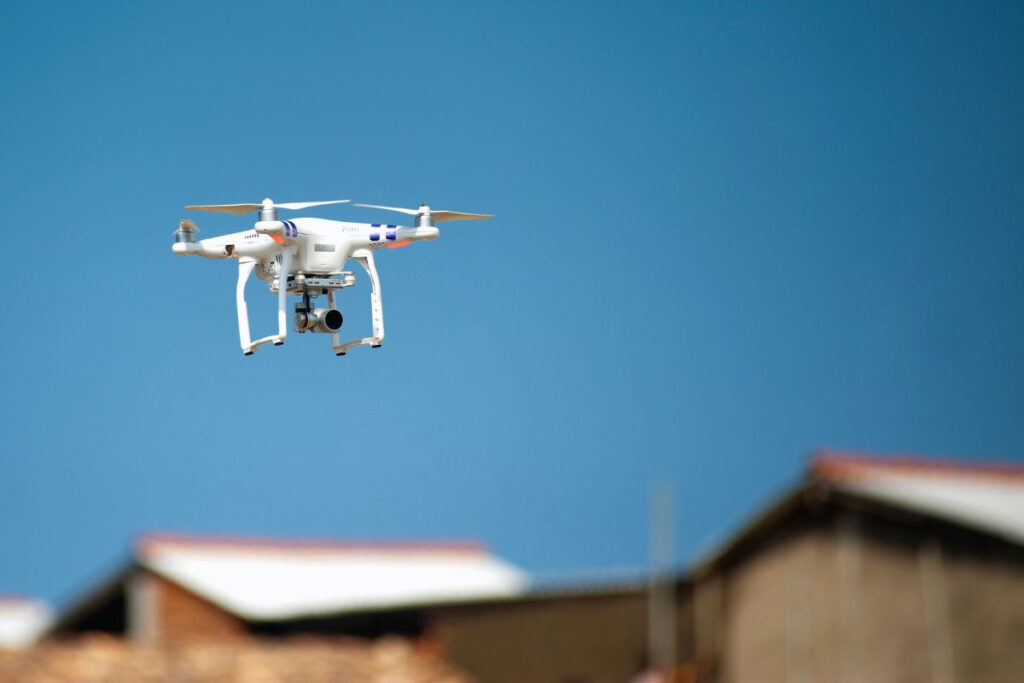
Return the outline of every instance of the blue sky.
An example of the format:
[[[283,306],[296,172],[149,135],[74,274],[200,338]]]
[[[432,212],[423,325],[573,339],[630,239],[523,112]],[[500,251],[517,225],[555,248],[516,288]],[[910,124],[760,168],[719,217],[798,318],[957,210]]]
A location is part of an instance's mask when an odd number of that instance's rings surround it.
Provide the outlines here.
[[[650,485],[670,481],[677,491],[677,561],[687,562],[800,475],[808,451],[819,446],[1011,460],[1024,458],[1024,325],[1021,321],[1024,179],[1024,11],[1012,3],[316,3],[8,3],[0,12],[0,197],[6,216],[8,302],[3,320],[0,590],[64,600],[125,557],[133,534],[147,530],[323,537],[478,539],[536,573],[644,564]],[[266,195],[281,201],[336,199],[494,213],[493,221],[443,224],[441,240],[383,254],[379,260],[388,335],[384,348],[335,359],[324,338],[305,335],[245,359],[238,349],[233,296],[235,264],[172,256],[169,245],[185,204],[259,201]],[[342,296],[348,333],[370,329],[366,283]],[[254,282],[249,293],[256,334],[273,325],[273,299]],[[203,237],[247,228],[248,218],[197,214]],[[341,205],[315,214],[328,218],[376,221],[393,216]]]

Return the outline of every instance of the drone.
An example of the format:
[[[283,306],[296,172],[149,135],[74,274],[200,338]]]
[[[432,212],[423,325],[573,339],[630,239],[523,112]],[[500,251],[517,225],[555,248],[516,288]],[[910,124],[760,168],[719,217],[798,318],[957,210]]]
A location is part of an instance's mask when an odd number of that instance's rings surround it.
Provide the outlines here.
[[[190,219],[182,220],[174,235],[173,253],[215,259],[237,258],[239,264],[236,297],[240,345],[244,355],[251,355],[263,344],[283,345],[288,334],[287,295],[301,296],[301,302],[295,305],[293,318],[295,331],[330,334],[332,347],[337,356],[344,356],[351,348],[364,345],[379,349],[385,336],[380,281],[373,254],[380,248],[399,248],[417,241],[437,239],[441,231],[434,224],[446,221],[492,218],[491,215],[432,209],[425,204],[413,209],[364,204],[353,205],[396,212],[415,217],[413,227],[377,223],[369,224],[304,217],[279,221],[278,209],[300,210],[352,201],[347,199],[315,202],[277,203],[266,197],[260,204],[189,205],[185,209],[244,215],[258,210],[259,216],[252,229],[196,241],[198,227]],[[337,292],[356,283],[354,273],[343,269],[349,258],[358,261],[371,281],[371,306],[372,336],[341,343],[339,332],[345,319],[337,307]],[[277,298],[278,332],[252,341],[244,287],[254,271]],[[324,294],[327,298],[327,307],[317,307],[315,300]]]

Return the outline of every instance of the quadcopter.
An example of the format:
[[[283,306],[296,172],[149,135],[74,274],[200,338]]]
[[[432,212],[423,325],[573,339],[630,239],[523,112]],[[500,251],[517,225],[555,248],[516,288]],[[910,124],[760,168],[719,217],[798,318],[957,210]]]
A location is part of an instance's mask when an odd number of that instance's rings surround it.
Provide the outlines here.
[[[252,229],[197,241],[198,228],[191,220],[183,219],[174,234],[173,254],[192,255],[213,259],[235,258],[239,263],[236,297],[240,344],[244,355],[252,355],[258,347],[268,343],[281,346],[287,337],[287,295],[302,296],[294,311],[295,331],[330,334],[332,347],[337,356],[344,356],[349,349],[362,345],[379,348],[385,336],[380,283],[373,252],[381,248],[399,248],[416,241],[437,239],[440,233],[435,224],[446,221],[492,218],[485,214],[432,210],[425,203],[417,209],[361,204],[354,206],[391,211],[414,216],[414,227],[385,224],[367,224],[307,217],[279,221],[278,209],[295,210],[350,202],[346,200],[276,204],[269,197],[259,204],[193,205],[185,209],[220,212],[237,215],[258,211],[259,217]],[[371,283],[371,306],[372,336],[341,343],[339,332],[345,319],[337,307],[336,292],[355,284],[354,273],[342,269],[350,258],[356,260],[367,273]],[[278,332],[255,340],[251,339],[245,287],[253,271],[278,298]],[[318,308],[314,300],[324,294],[327,298],[327,308]]]

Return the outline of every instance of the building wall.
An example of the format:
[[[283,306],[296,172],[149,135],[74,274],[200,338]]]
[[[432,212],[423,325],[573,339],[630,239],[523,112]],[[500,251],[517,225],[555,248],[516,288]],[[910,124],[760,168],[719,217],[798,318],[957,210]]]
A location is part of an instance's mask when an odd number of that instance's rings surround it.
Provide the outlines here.
[[[999,683],[1024,680],[1024,553],[1019,549],[984,537],[910,518],[891,519],[853,511],[831,510],[802,515],[779,525],[729,566],[702,578],[696,589],[706,605],[719,603],[720,634],[697,632],[698,650],[717,648],[718,671],[702,680],[733,682],[850,682]],[[704,624],[715,625],[716,615],[704,614]]]
[[[815,578],[818,537],[808,532],[779,539],[722,578],[724,595],[725,618],[720,626],[721,673],[725,681],[786,681],[792,677],[791,673],[813,668],[813,646],[821,639],[823,623],[813,609],[817,594]],[[806,677],[808,672],[804,676],[806,680],[835,680],[829,676]],[[815,638],[811,638],[811,629],[816,629]]]
[[[622,594],[527,599],[445,609],[437,614],[434,621],[450,660],[487,683],[624,683],[642,668],[646,654],[647,597],[641,590]]]
[[[1018,549],[991,547],[974,548],[969,553],[959,546],[943,548],[943,576],[948,597],[948,612],[951,635],[951,667],[956,677],[952,680],[976,683],[998,683],[1024,680],[1024,553]]]
[[[133,637],[143,640],[173,641],[192,640],[229,640],[249,637],[245,622],[179,586],[159,576],[146,572],[140,574],[141,583],[133,587],[132,597],[136,604],[129,606],[129,611],[138,625],[130,627]]]
[[[297,639],[269,644],[258,641],[218,642],[190,641],[170,645],[142,645],[106,635],[93,633],[39,644],[34,648],[16,651],[0,648],[0,680],[4,683],[474,683],[474,679],[442,660],[421,654],[406,639],[388,638],[368,642],[349,639]]]

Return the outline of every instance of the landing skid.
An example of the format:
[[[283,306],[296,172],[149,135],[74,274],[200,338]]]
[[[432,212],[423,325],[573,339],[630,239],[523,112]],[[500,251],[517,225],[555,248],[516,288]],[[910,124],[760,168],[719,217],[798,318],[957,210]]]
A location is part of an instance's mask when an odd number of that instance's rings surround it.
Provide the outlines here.
[[[338,291],[355,284],[355,277],[352,272],[346,271],[332,277],[311,277],[303,274],[287,277],[285,287],[281,288],[279,278],[269,283],[271,291],[278,296],[278,333],[255,340],[251,339],[247,305],[245,299],[245,286],[257,263],[256,259],[246,257],[239,259],[239,272],[236,295],[240,344],[244,355],[252,355],[258,347],[268,343],[282,345],[287,337],[287,320],[286,303],[288,295],[302,295],[304,310],[310,308],[310,299],[326,294],[330,309],[337,310],[336,297]],[[380,282],[372,252],[367,249],[358,249],[351,256],[366,270],[371,282],[371,315],[373,336],[342,343],[338,332],[331,333],[332,347],[337,356],[345,356],[349,349],[363,345],[379,348],[384,340],[384,326]],[[291,253],[287,250],[281,253],[280,273],[288,273],[291,263]]]

